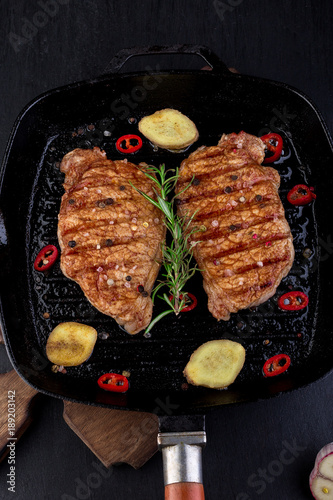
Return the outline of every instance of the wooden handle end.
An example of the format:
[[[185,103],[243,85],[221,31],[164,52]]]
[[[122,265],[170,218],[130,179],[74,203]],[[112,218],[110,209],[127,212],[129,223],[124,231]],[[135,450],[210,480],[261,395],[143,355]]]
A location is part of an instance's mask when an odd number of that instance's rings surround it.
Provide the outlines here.
[[[165,486],[165,500],[205,500],[203,484],[199,483],[189,482],[185,482],[183,483],[176,483],[170,484]]]

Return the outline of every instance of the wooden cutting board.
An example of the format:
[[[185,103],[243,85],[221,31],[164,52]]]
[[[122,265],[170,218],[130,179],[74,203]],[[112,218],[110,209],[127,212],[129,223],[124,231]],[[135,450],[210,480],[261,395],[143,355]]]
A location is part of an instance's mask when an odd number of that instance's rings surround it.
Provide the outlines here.
[[[144,465],[153,455],[157,450],[158,419],[156,415],[148,413],[123,411],[90,406],[64,401],[64,410],[63,415],[67,424],[90,449],[106,467],[119,463],[126,463],[137,469]],[[10,439],[19,439],[32,421],[33,417],[33,404],[40,393],[25,383],[16,372],[13,370],[4,374],[0,374],[0,462],[4,459],[9,450],[7,445]],[[15,391],[15,429],[13,437],[9,434],[8,421],[8,402],[12,401],[8,398],[12,393],[8,391]],[[0,330],[0,343],[4,342]]]

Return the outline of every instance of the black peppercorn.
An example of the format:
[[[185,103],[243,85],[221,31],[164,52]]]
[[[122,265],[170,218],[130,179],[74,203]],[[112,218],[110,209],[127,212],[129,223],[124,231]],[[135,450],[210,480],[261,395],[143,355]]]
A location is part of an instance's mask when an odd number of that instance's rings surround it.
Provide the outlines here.
[[[127,277],[126,275],[126,281],[131,281],[132,277],[128,275]]]
[[[256,201],[262,201],[262,196],[260,195],[256,195]]]
[[[114,202],[113,198],[108,198],[104,201],[105,205],[112,205]]]
[[[227,194],[231,193],[232,189],[230,186],[227,186],[224,190],[225,193]]]
[[[127,188],[123,185],[122,185],[118,188],[122,191],[123,191]]]
[[[73,199],[71,199],[67,202],[71,205],[73,205],[75,202],[75,200]]]
[[[198,186],[200,184],[200,180],[199,179],[195,177],[193,180],[193,184],[194,186]]]
[[[109,247],[113,245],[113,243],[112,239],[106,239],[105,244],[108,248]]]
[[[74,248],[76,245],[76,241],[72,240],[68,242],[68,246],[72,248]]]
[[[149,292],[143,291],[142,294],[143,297],[148,297],[149,294],[147,293]]]
[[[232,175],[231,178],[234,182],[235,181],[238,179],[238,176],[236,175]]]

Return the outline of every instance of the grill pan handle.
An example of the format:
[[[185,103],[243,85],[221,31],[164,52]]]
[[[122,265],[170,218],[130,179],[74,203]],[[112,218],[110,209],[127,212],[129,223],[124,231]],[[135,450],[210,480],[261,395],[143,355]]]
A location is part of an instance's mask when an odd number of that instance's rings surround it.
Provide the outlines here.
[[[163,466],[165,490],[165,500],[203,500],[205,499],[202,481],[202,449],[206,443],[206,435],[205,431],[197,431],[195,432],[167,432],[158,434],[158,445],[163,457]]]
[[[184,45],[164,46],[150,46],[129,48],[120,50],[112,59],[103,73],[117,73],[124,66],[127,61],[133,57],[139,56],[159,54],[161,55],[166,54],[185,54],[198,55],[211,67],[214,72],[225,73],[225,74],[229,73],[227,66],[223,63],[219,57],[207,47],[199,45],[183,44]]]

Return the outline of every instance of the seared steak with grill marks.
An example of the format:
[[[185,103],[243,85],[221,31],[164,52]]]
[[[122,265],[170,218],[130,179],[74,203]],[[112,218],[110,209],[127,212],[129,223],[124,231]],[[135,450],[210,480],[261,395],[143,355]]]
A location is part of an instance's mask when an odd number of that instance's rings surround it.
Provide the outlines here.
[[[273,296],[282,278],[288,274],[294,260],[294,251],[290,229],[285,217],[284,209],[278,194],[280,179],[278,172],[274,169],[260,165],[264,158],[264,143],[258,138],[242,132],[238,134],[223,135],[217,146],[199,148],[182,162],[177,189],[178,193],[195,177],[190,187],[177,197],[178,211],[181,216],[188,216],[195,213],[191,227],[196,226],[202,230],[193,234],[190,242],[193,247],[193,254],[204,277],[204,288],[208,295],[208,308],[216,319],[229,320],[231,312],[260,304]]]
[[[160,211],[130,186],[129,181],[135,186],[153,197],[153,182],[135,165],[125,160],[119,161],[108,160],[105,153],[98,148],[92,150],[76,149],[67,154],[62,160],[60,168],[65,174],[65,193],[62,198],[58,226],[58,237],[61,250],[61,268],[64,274],[78,283],[91,304],[105,314],[111,316],[131,334],[138,333],[149,324],[152,314],[152,303],[150,293],[160,268],[161,250],[161,243],[165,238],[165,228]]]

